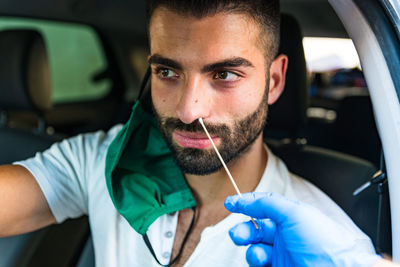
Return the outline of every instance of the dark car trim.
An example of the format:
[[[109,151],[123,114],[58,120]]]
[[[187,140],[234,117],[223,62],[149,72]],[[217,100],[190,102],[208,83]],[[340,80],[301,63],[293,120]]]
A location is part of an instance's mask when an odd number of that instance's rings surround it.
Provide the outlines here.
[[[383,1],[369,0],[354,0],[355,5],[361,10],[375,35],[381,48],[391,75],[392,80],[396,90],[397,96],[400,102],[400,75],[398,75],[400,72],[400,37],[393,26],[393,22],[390,18],[389,12]]]

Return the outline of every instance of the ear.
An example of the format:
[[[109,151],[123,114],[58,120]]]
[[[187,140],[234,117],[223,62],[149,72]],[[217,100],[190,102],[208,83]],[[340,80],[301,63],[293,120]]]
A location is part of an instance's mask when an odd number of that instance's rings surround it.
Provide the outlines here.
[[[269,83],[268,104],[270,105],[276,102],[280,96],[283,91],[285,84],[287,65],[288,67],[288,57],[282,54],[275,58],[270,67],[270,71],[269,74],[270,76]]]

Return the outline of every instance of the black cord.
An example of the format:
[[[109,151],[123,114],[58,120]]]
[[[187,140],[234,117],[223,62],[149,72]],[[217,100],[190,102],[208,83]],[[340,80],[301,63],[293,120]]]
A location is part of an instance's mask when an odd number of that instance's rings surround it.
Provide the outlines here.
[[[143,95],[147,84],[151,74],[151,69],[149,66],[147,69],[144,77],[141,84],[140,89],[138,96],[137,100],[138,99],[141,99]]]
[[[381,223],[382,212],[383,198],[383,183],[379,183],[381,184],[378,184],[378,214],[377,223],[376,238],[376,242],[377,250],[380,250],[380,241]]]
[[[147,235],[147,233],[142,236],[146,245],[153,257],[160,266],[164,266],[167,267],[172,265],[178,260],[181,255],[183,248],[191,232],[194,225],[196,214],[196,208],[194,207],[192,208],[193,212],[193,215],[192,220],[188,229],[182,242],[181,246],[177,255],[176,256],[169,264],[165,265],[161,264],[159,260],[157,258],[153,248],[151,244]]]
[[[377,221],[376,238],[375,238],[376,245],[378,252],[380,249],[380,236],[381,232],[382,216],[383,197],[384,189],[383,187],[385,182],[387,181],[386,175],[385,174],[385,179],[379,182],[378,185],[377,191],[378,195],[378,208],[377,217],[378,215]],[[381,150],[380,165],[380,169],[384,175],[386,172],[386,168],[383,150]]]

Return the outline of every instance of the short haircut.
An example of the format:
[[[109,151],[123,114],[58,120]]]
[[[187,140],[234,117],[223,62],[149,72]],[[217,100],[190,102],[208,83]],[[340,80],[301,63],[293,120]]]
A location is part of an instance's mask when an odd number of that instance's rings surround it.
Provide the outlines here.
[[[275,57],[278,53],[280,33],[280,9],[279,0],[147,0],[147,24],[149,28],[151,18],[155,10],[160,7],[164,7],[181,15],[186,16],[192,16],[200,19],[208,16],[212,16],[218,13],[223,12],[230,13],[245,14],[254,19],[255,22],[259,24],[262,36],[260,37],[261,44],[265,50],[266,56],[271,59]]]

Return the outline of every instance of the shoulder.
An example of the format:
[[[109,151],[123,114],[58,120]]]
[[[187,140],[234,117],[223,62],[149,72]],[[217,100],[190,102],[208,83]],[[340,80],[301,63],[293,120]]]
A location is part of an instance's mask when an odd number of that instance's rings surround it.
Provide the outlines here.
[[[84,173],[86,169],[90,169],[94,166],[99,165],[104,159],[109,145],[121,129],[123,125],[116,125],[106,132],[104,131],[96,131],[96,132],[80,134],[74,137],[68,138],[54,144],[48,149],[42,152],[37,153],[35,157],[22,161],[14,162],[14,164],[22,165],[31,170],[40,168],[43,172],[51,170],[59,170],[59,172]]]
[[[270,159],[267,161],[273,171],[269,173],[275,176],[273,180],[274,188],[281,183],[280,190],[273,190],[279,193],[290,199],[301,201],[315,207],[328,216],[336,221],[344,224],[351,228],[355,227],[350,219],[347,215],[332,199],[316,186],[308,181],[306,177],[304,178],[290,172],[283,161],[272,153],[273,152],[268,151]]]
[[[336,205],[328,196],[317,187],[308,181],[304,178],[296,175],[297,174],[290,173],[290,187],[287,193],[288,197],[292,197],[317,207],[317,208],[322,209],[330,208],[332,204]]]
[[[119,124],[114,126],[106,132],[102,130],[97,131],[89,133],[86,133],[80,134],[74,137],[65,140],[62,142],[75,143],[84,147],[90,148],[94,148],[93,145],[95,145],[95,147],[101,148],[102,146],[106,147],[109,145],[119,132],[122,129],[123,125]]]
[[[61,151],[66,157],[70,153],[75,154],[79,154],[80,156],[99,155],[106,153],[108,147],[112,141],[121,129],[123,125],[116,125],[106,132],[101,130],[95,132],[79,134],[79,135],[66,139],[54,145],[50,149],[50,151]]]
[[[362,239],[368,240],[368,238],[354,223],[351,219],[332,199],[316,186],[305,179],[294,174],[290,173],[290,185],[285,195],[286,197],[301,201],[306,203],[316,208],[329,217],[346,228],[361,240]]]
[[[267,147],[268,155],[268,160],[266,172],[268,172],[269,175],[274,188],[276,187],[276,184],[282,184],[278,190],[273,190],[283,195],[288,198],[305,202],[314,206],[331,206],[331,204],[336,205],[329,197],[318,188],[307,180],[306,178],[307,177],[303,178],[289,171],[285,163],[280,158],[275,155]]]

